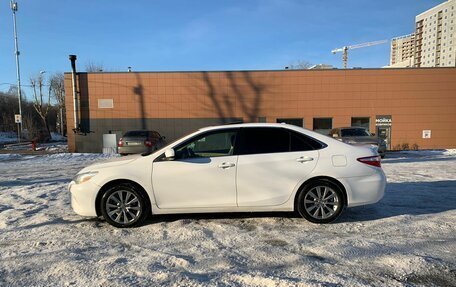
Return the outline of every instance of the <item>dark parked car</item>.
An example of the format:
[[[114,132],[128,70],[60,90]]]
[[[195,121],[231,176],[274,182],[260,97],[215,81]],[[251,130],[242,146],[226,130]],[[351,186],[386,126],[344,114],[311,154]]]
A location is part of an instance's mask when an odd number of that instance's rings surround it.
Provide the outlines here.
[[[161,148],[165,143],[165,137],[161,136],[158,132],[154,131],[142,130],[135,131],[129,131],[124,134],[122,138],[119,139],[118,144],[118,152],[122,155],[143,153],[148,152],[152,152]]]
[[[371,133],[366,129],[362,127],[340,127],[342,128],[337,128],[330,130],[329,136],[342,141],[349,144],[356,145],[370,145],[368,144],[376,145],[379,155],[383,158],[385,157],[386,147],[386,143],[384,139],[378,137]]]

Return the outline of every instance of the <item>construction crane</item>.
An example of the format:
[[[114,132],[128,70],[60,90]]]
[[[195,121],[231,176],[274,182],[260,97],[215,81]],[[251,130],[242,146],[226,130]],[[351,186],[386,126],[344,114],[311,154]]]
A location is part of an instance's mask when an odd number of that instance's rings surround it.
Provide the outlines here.
[[[379,40],[381,41],[376,41],[358,44],[347,46],[343,46],[345,47],[335,49],[331,51],[334,55],[335,54],[338,52],[342,52],[342,56],[344,68],[345,69],[347,68],[348,56],[348,50],[354,49],[367,47],[376,45],[383,44],[387,42],[387,40]]]

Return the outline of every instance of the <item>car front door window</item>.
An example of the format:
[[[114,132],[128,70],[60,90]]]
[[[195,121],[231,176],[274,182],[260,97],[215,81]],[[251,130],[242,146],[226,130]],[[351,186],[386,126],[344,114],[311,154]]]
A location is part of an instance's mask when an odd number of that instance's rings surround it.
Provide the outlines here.
[[[236,130],[231,130],[229,131],[225,131],[213,133],[206,134],[195,139],[190,142],[183,145],[175,149],[176,155],[176,159],[199,158],[205,158],[225,156],[229,156],[233,154],[235,140],[236,138]]]

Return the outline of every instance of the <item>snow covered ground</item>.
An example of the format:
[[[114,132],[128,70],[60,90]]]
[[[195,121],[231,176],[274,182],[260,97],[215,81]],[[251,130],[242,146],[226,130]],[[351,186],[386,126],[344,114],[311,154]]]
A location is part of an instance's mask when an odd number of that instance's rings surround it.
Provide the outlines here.
[[[315,225],[288,213],[193,215],[163,216],[150,218],[143,227],[132,229],[117,229],[98,219],[82,218],[72,212],[66,186],[75,173],[85,165],[110,157],[106,155],[80,154],[57,154],[36,156],[0,154],[0,286],[152,286],[161,285],[186,286],[456,286],[456,150],[426,152],[405,152],[388,154],[383,166],[389,181],[384,199],[378,204],[346,210],[343,216],[335,224]]]
[[[17,142],[17,135],[13,132],[0,132],[0,150],[21,152],[28,151],[32,151],[32,146],[30,141],[24,140],[20,143]],[[36,150],[39,151],[46,151],[52,153],[57,153],[68,152],[67,138],[57,133],[53,132],[51,134],[51,140],[47,143],[37,143]]]

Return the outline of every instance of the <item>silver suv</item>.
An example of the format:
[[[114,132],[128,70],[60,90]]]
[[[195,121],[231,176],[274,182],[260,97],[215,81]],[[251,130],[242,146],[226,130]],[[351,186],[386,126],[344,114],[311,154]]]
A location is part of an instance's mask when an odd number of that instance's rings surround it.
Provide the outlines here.
[[[384,139],[378,137],[371,133],[366,129],[362,127],[342,127],[340,128],[335,128],[330,131],[329,136],[344,142],[348,144],[357,145],[373,145],[377,146],[378,152],[382,159],[385,157],[386,149],[386,143]]]

